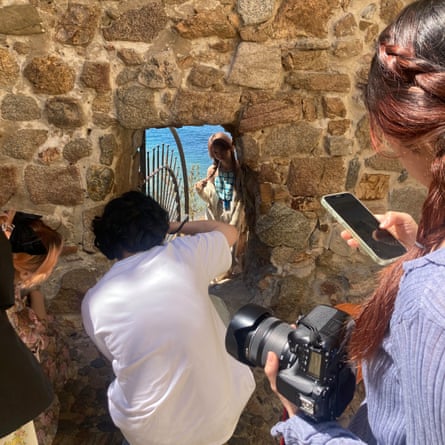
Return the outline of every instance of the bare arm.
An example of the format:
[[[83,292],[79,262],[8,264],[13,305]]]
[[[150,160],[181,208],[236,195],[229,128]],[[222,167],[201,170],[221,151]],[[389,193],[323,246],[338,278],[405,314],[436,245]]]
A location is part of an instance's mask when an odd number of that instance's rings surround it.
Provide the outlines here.
[[[33,310],[37,316],[40,320],[46,320],[47,318],[47,314],[45,306],[45,301],[44,296],[40,290],[38,289],[34,289],[29,292],[29,299],[30,305]]]
[[[233,246],[238,238],[238,230],[234,226],[224,223],[220,221],[210,220],[200,220],[198,221],[191,221],[184,224],[179,233],[187,235],[192,235],[200,233],[205,233],[214,231],[218,231],[222,233],[226,238],[228,242],[229,246]],[[170,226],[169,233],[175,232],[181,224],[180,222],[170,222]]]
[[[216,167],[212,163],[212,165],[208,167],[207,174],[206,178],[199,181],[195,184],[195,188],[198,193],[202,193],[208,182],[214,182],[214,178],[216,171]]]

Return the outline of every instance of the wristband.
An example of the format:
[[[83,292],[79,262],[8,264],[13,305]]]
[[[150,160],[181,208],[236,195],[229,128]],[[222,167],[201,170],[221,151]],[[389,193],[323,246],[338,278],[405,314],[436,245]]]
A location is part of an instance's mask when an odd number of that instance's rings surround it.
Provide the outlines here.
[[[186,215],[183,220],[179,226],[175,231],[171,232],[170,231],[170,235],[178,234],[182,229],[184,226],[189,220],[189,215]]]

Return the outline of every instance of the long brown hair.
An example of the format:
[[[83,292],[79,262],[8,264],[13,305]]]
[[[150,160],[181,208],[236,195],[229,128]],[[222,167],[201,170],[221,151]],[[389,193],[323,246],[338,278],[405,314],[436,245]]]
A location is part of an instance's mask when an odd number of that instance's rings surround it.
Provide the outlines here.
[[[403,271],[403,262],[425,255],[438,247],[445,237],[445,41],[444,37],[445,5],[444,0],[420,0],[407,6],[393,23],[384,30],[379,37],[377,51],[370,68],[365,100],[370,119],[371,137],[374,147],[378,150],[385,139],[406,148],[432,157],[431,170],[431,181],[426,199],[423,206],[415,245],[401,258],[380,272],[378,288],[364,304],[356,320],[356,326],[349,345],[351,359],[370,359],[377,351],[388,329]]]
[[[231,169],[234,173],[236,178],[238,174],[239,164],[236,158],[235,152],[235,148],[232,140],[227,134],[220,132],[214,134],[209,138],[208,145],[208,149],[209,155],[213,160],[212,168],[211,173],[207,176],[207,180],[208,180],[214,177],[219,167],[219,161],[215,158],[213,150],[214,146],[218,146],[220,149],[230,151],[230,155]]]

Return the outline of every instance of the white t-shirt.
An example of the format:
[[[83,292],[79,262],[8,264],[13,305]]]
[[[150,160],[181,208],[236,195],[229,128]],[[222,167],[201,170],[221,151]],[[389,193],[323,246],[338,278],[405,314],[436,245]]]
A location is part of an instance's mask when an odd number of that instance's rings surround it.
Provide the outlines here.
[[[193,236],[179,237],[170,242],[117,262],[93,288],[88,291],[82,303],[82,314],[85,330],[103,354],[112,362],[115,378],[108,388],[108,395],[110,415],[131,445],[222,445],[232,436],[240,415],[255,387],[253,376],[249,368],[232,358],[225,350],[225,327],[208,295],[209,281],[230,268],[231,258],[230,248],[224,235],[217,231]]]

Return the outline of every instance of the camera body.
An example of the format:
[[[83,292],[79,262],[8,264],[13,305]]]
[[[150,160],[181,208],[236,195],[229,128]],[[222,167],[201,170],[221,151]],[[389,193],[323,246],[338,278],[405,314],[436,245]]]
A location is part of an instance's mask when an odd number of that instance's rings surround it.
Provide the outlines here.
[[[353,397],[355,389],[355,373],[348,363],[345,347],[352,327],[352,320],[348,314],[331,306],[323,305],[316,306],[312,311],[298,320],[296,329],[272,316],[266,308],[252,304],[248,304],[240,309],[231,320],[226,333],[226,349],[236,359],[251,366],[264,366],[268,351],[274,351],[279,358],[280,367],[277,377],[277,391],[298,407],[300,412],[315,421],[333,420],[340,416]]]

